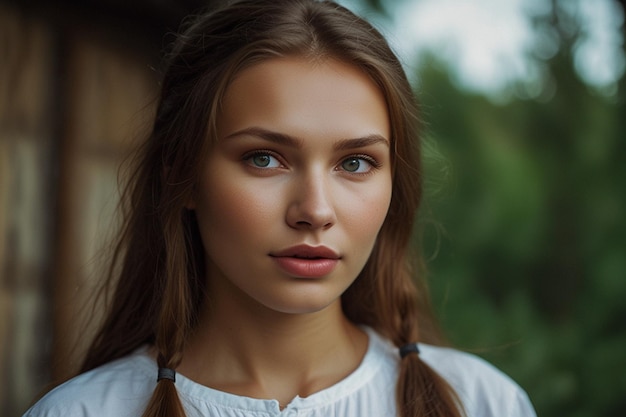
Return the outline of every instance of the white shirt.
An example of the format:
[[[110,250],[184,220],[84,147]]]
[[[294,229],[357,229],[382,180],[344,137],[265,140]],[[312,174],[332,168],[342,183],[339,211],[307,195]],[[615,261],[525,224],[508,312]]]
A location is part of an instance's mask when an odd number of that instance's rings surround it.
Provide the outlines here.
[[[304,398],[296,397],[284,410],[280,411],[278,401],[245,397],[215,390],[199,384],[180,374],[176,374],[176,386],[188,417],[268,417],[272,416],[325,417],[335,416],[350,417],[390,417],[396,415],[395,394],[399,360],[397,349],[372,330],[366,328],[369,338],[368,349],[359,367],[345,379],[330,387]],[[75,377],[51,391],[25,413],[23,417],[140,417],[156,385],[157,366],[144,347],[127,356]],[[450,383],[460,397],[468,417],[536,417],[526,393],[508,377],[494,367],[478,357],[452,349],[420,344],[421,358]]]

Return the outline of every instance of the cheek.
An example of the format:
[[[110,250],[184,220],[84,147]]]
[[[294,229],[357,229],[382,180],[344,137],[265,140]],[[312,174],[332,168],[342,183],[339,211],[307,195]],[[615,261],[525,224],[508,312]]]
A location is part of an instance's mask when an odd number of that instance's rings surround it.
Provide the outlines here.
[[[363,192],[352,194],[344,194],[341,205],[343,214],[342,218],[342,222],[346,228],[350,230],[351,234],[356,242],[361,242],[367,245],[372,245],[386,217],[389,208],[391,197],[391,180],[383,181]]]
[[[207,197],[196,210],[204,210],[204,213],[198,213],[199,219],[205,240],[214,241],[212,246],[232,243],[239,244],[252,243],[260,236],[265,235],[270,232],[269,227],[276,223],[277,209],[278,202],[269,190],[250,184],[242,185],[232,181],[221,180],[218,176],[213,183],[206,184],[206,188],[202,191]]]

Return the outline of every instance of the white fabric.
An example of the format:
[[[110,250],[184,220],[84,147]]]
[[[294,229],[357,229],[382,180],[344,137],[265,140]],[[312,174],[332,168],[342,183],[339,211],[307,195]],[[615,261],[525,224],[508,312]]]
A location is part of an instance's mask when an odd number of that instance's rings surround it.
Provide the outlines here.
[[[211,389],[196,383],[178,373],[176,385],[188,417],[267,417],[274,416],[323,417],[337,416],[372,417],[396,416],[395,393],[399,359],[397,349],[370,329],[366,329],[370,340],[368,350],[360,366],[349,376],[333,386],[304,398],[296,397],[282,412],[277,401],[248,398]],[[78,376],[53,390],[25,413],[23,417],[140,417],[156,385],[157,365],[143,348],[130,355]],[[451,384],[460,396],[468,417],[536,417],[535,413],[525,392],[508,377],[478,357],[451,349],[420,344],[421,357]]]

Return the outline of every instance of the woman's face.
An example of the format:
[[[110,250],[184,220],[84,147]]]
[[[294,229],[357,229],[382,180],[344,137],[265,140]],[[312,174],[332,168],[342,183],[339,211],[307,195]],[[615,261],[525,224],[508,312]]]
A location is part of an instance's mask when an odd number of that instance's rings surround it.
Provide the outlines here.
[[[207,157],[194,198],[189,207],[195,210],[208,262],[209,287],[213,297],[287,313],[308,313],[322,310],[338,302],[341,295],[360,273],[369,257],[389,207],[392,187],[390,159],[390,125],[384,97],[374,83],[358,69],[335,60],[315,61],[292,57],[272,59],[243,70],[234,80],[227,90],[218,120],[218,142]]]

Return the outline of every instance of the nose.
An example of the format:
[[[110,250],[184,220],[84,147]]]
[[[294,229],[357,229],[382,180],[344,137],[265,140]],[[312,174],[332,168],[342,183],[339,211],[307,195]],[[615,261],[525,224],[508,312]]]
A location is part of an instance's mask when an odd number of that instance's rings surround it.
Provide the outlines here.
[[[322,175],[313,174],[293,183],[292,197],[287,210],[286,217],[286,221],[289,226],[295,229],[311,230],[322,229],[329,229],[336,221],[336,215],[333,202],[333,196],[327,181],[329,180]]]

